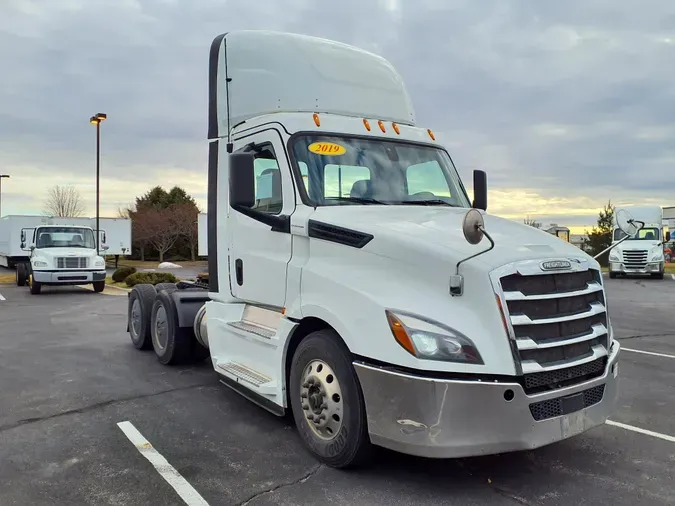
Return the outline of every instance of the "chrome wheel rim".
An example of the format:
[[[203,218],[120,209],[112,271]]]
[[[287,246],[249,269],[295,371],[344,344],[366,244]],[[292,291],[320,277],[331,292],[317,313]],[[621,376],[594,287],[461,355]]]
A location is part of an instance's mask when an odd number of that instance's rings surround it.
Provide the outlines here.
[[[334,439],[341,430],[343,422],[343,398],[341,388],[337,377],[331,367],[322,360],[313,360],[305,368],[301,377],[300,392],[301,403],[305,420],[308,425],[317,437],[326,441]]]

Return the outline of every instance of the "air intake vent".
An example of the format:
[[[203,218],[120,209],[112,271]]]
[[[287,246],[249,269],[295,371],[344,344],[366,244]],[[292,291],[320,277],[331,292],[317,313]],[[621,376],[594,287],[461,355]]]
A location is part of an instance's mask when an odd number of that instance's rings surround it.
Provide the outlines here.
[[[357,248],[362,248],[372,240],[374,236],[370,234],[363,233],[358,231],[320,222],[313,220],[309,220],[308,229],[308,233],[309,237],[337,243]]]

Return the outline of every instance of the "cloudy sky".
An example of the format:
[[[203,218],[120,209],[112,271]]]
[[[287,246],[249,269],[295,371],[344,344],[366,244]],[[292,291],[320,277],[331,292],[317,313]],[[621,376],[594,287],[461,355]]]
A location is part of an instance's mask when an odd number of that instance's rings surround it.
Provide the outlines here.
[[[210,41],[219,33],[239,29],[269,29],[306,33],[355,44],[378,53],[392,61],[406,81],[420,124],[439,132],[467,184],[475,167],[488,170],[491,212],[520,221],[527,215],[545,223],[556,222],[581,230],[595,222],[599,208],[611,198],[614,203],[675,205],[675,1],[659,0],[345,0],[338,2],[289,0],[1,0],[0,15],[0,172],[12,175],[2,181],[2,214],[41,214],[47,189],[55,184],[74,184],[84,197],[89,215],[94,213],[95,129],[87,121],[92,114],[105,111],[109,118],[103,125],[102,174],[102,214],[110,215],[154,185],[168,181],[180,184],[205,207],[206,179],[207,60]]]

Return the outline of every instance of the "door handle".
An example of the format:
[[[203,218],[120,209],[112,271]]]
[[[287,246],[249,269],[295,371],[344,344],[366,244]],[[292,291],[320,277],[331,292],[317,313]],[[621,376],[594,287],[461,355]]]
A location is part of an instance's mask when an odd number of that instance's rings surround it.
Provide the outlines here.
[[[243,285],[243,260],[241,259],[236,259],[235,262],[235,268],[236,280],[238,285],[241,286]]]

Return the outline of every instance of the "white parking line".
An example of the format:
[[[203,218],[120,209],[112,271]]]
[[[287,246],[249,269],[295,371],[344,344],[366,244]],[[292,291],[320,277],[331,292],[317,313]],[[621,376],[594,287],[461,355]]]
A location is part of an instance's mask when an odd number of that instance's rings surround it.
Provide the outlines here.
[[[117,424],[127,437],[136,447],[141,454],[154,466],[157,471],[173,488],[188,506],[208,506],[208,504],[203,498],[161,454],[155,450],[152,446],[136,428],[128,420]]]
[[[1,294],[0,295],[0,301],[4,301],[6,300],[4,296]]]
[[[668,435],[655,432],[629,425],[618,422],[607,420],[606,423],[608,425],[618,427],[627,430],[661,439],[667,441],[675,443],[675,437]]]
[[[640,350],[633,349],[622,347],[621,350],[623,351],[634,352],[636,353],[649,355],[667,358],[675,359],[675,355],[664,354],[662,353],[652,352]]]
[[[675,279],[675,274],[670,274],[671,277],[674,281]]]

